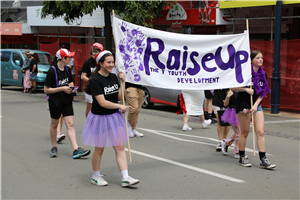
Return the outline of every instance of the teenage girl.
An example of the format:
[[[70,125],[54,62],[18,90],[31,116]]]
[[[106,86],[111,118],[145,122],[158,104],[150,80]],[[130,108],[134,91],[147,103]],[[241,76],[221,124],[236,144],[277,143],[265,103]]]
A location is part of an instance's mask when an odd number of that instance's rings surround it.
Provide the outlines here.
[[[86,93],[92,95],[93,101],[91,110],[88,114],[82,133],[81,139],[84,144],[96,147],[92,156],[93,177],[92,175],[91,183],[99,186],[105,186],[109,184],[104,180],[100,174],[100,166],[103,153],[105,147],[114,147],[116,158],[117,163],[122,175],[122,187],[130,186],[139,183],[139,180],[133,178],[128,175],[128,168],[126,155],[124,145],[127,141],[125,120],[124,115],[127,109],[126,105],[119,104],[118,101],[122,99],[122,91],[116,75],[111,72],[114,66],[114,57],[110,51],[103,51],[95,56],[95,60],[99,64],[95,71],[93,72],[84,89]],[[125,91],[125,77],[123,72],[119,72],[119,77],[122,82],[123,91]],[[128,131],[133,132],[128,122]]]
[[[90,150],[85,150],[77,146],[76,137],[74,126],[74,122],[73,99],[72,90],[71,86],[74,86],[70,68],[66,66],[71,61],[71,57],[76,53],[70,52],[66,49],[61,49],[57,51],[54,66],[50,67],[45,82],[44,88],[44,92],[49,95],[49,107],[51,119],[50,132],[52,147],[50,153],[50,157],[57,157],[57,129],[59,122],[59,118],[63,115],[67,129],[67,133],[71,143],[73,150],[73,160],[90,154]]]
[[[227,107],[221,118],[222,121],[230,124],[234,132],[234,134],[230,137],[222,141],[221,146],[222,144],[222,153],[225,155],[227,155],[227,151],[229,146],[234,142],[234,151],[235,153],[234,158],[240,159],[239,158],[239,147],[238,143],[240,135],[240,128],[238,120],[236,113],[236,101],[237,93],[232,91],[233,90],[228,90],[228,92],[225,100],[224,101],[224,106]]]
[[[254,125],[255,131],[257,138],[257,145],[259,153],[260,163],[260,168],[265,168],[269,169],[277,167],[275,165],[270,163],[266,157],[266,153],[264,129],[264,116],[261,104],[261,102],[266,95],[270,90],[268,86],[267,76],[261,67],[263,63],[263,57],[260,51],[255,50],[251,52],[252,75],[253,89],[247,87],[237,88],[233,88],[233,90],[238,92],[236,113],[237,113],[238,118],[241,130],[241,136],[239,140],[239,153],[240,157],[239,164],[246,167],[251,167],[252,165],[245,156],[245,149],[247,137],[249,133],[250,127],[251,115],[254,115]],[[250,95],[252,95],[254,104],[251,109],[251,104]]]

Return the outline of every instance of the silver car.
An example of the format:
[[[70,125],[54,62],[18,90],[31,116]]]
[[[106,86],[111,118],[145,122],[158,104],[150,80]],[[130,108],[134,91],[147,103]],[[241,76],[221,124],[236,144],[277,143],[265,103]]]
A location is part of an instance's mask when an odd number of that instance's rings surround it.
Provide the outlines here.
[[[159,88],[147,86],[144,86],[143,88],[144,92],[144,96],[142,108],[151,108],[155,105],[153,104],[156,103],[174,106],[177,107],[179,107],[179,95],[181,94],[181,90],[176,90]]]

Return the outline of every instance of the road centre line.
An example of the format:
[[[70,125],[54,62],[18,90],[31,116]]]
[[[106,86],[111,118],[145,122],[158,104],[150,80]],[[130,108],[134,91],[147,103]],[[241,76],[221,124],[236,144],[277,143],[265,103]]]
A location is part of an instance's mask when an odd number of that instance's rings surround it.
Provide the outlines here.
[[[164,162],[175,165],[192,170],[202,173],[219,178],[234,182],[239,183],[244,183],[245,181],[221,174],[203,169],[192,166],[178,162],[167,159],[160,157],[159,157],[149,154],[138,151],[137,151],[130,149],[130,152],[133,153],[146,157],[150,158]],[[125,148],[126,151],[129,151],[127,150],[129,149]]]
[[[216,144],[209,143],[196,141],[190,140],[188,140],[172,136],[169,136],[172,135],[176,135],[188,137],[192,137],[196,138],[205,139],[216,141],[218,142],[218,139],[210,138],[209,137],[197,136],[185,134],[174,133],[170,132],[155,130],[148,129],[142,128],[136,128],[142,130],[155,134],[166,137],[176,140],[186,142],[201,144],[212,146],[216,146]],[[247,148],[244,149],[246,150],[244,151],[253,153],[253,149]],[[274,156],[274,155],[267,153],[265,153],[269,156]],[[258,154],[258,150],[255,150],[256,154]],[[234,149],[233,147],[229,147],[230,149]],[[166,135],[169,134],[171,134],[170,135]],[[167,134],[162,134],[165,133]]]

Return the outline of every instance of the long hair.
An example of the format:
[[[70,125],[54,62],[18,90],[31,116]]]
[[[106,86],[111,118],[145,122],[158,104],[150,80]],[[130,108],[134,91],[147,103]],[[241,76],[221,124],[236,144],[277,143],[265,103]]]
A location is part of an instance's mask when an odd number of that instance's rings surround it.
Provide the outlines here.
[[[255,58],[257,54],[261,53],[262,55],[262,52],[258,50],[255,50],[251,51],[250,55],[251,61]]]
[[[91,95],[91,92],[89,84],[91,78],[99,71],[101,67],[100,63],[103,64],[103,61],[104,63],[106,57],[110,56],[114,56],[112,54],[108,53],[107,53],[103,55],[99,61],[97,68],[93,72],[89,78],[89,79],[84,86],[83,91],[90,95]]]

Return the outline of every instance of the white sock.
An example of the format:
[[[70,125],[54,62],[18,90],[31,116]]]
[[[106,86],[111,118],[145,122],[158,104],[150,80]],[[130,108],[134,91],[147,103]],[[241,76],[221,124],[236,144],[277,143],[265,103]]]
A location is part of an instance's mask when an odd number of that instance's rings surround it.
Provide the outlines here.
[[[188,124],[184,124],[185,127],[188,127]]]
[[[98,171],[93,171],[93,177],[97,177],[100,176],[100,170]]]
[[[204,124],[205,124],[207,120],[205,120],[201,123]]]
[[[124,179],[128,177],[128,170],[123,170],[122,172],[121,170],[122,178],[123,179]]]

